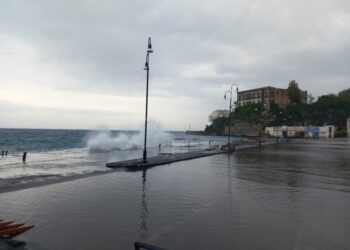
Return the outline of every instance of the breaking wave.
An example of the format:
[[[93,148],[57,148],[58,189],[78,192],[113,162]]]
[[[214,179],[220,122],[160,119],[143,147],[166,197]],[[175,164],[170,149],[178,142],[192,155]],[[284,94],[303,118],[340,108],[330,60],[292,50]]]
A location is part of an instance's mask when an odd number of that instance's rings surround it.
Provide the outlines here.
[[[122,132],[116,135],[115,135],[110,131],[100,131],[91,135],[87,141],[87,147],[89,151],[100,152],[106,152],[116,150],[135,150],[143,148],[144,136],[144,132],[137,132],[136,134],[124,133]],[[171,135],[168,133],[161,131],[156,125],[150,125],[147,134],[147,147],[155,147],[160,144],[164,145],[169,143]]]

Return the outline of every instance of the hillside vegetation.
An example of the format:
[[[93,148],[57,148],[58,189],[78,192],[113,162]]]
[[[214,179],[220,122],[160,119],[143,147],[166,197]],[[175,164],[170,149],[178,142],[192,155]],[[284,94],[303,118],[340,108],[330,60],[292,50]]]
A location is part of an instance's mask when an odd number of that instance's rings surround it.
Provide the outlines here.
[[[280,126],[284,125],[291,126],[304,125],[302,126],[313,125],[317,126],[328,125],[335,125],[338,129],[339,133],[343,133],[346,127],[346,120],[350,115],[350,88],[342,91],[337,94],[329,94],[318,97],[317,101],[313,101],[316,99],[309,94],[308,103],[303,103],[302,104],[298,85],[295,81],[291,81],[287,90],[290,103],[286,108],[281,108],[275,104],[271,104],[269,112],[265,109],[262,103],[245,105],[247,106],[237,107],[231,114],[231,126],[241,123],[247,123],[253,126],[259,124],[263,127],[268,126]],[[225,126],[229,125],[229,110],[215,110],[209,117],[210,124],[206,126],[205,131],[208,134],[214,134],[218,135],[223,133]]]

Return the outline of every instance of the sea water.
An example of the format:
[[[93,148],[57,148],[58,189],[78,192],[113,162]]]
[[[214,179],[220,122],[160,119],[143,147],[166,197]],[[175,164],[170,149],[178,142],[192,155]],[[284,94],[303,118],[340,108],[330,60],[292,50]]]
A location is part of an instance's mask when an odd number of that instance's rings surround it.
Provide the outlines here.
[[[67,176],[82,175],[89,173],[101,172],[110,170],[104,166],[106,162],[140,158],[142,157],[143,144],[144,140],[144,133],[139,131],[118,131],[96,130],[64,130],[42,129],[0,129],[0,189],[5,187],[18,185],[30,182],[41,182],[46,180],[62,178]],[[164,132],[151,126],[148,132],[147,143],[147,152],[149,157],[166,152],[179,152],[204,148],[209,146],[209,142],[222,142],[226,138],[188,135],[183,132]],[[26,162],[22,161],[23,152],[27,152]]]
[[[43,250],[80,249],[89,250],[104,249],[133,249],[135,241],[143,242],[167,249],[268,249],[274,250],[315,249],[319,250],[338,249],[350,249],[350,140],[290,140],[292,141],[246,150],[240,150],[230,154],[222,154],[169,164],[134,172],[118,171],[40,187],[24,189],[13,192],[0,193],[0,214],[2,218],[20,223],[34,224],[35,228],[17,237],[27,243],[27,249]]]

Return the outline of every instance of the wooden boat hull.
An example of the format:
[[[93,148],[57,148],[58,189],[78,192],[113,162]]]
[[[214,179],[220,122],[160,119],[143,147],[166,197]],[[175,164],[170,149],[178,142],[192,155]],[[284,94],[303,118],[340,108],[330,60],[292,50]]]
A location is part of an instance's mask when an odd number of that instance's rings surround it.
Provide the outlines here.
[[[27,231],[33,228],[35,226],[33,225],[25,225],[24,223],[18,224],[14,224],[14,222],[12,221],[6,222],[8,221],[0,221],[0,238],[4,238],[6,239],[14,237]]]

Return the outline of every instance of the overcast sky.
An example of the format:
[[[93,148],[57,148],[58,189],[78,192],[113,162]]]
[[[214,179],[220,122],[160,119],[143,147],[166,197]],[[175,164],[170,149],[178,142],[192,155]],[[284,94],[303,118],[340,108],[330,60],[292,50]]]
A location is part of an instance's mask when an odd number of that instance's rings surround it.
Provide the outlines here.
[[[237,83],[242,90],[270,85],[276,87],[286,88],[289,81],[295,79],[301,88],[316,96],[337,92],[350,87],[350,2],[346,0],[295,0],[291,1],[273,0],[212,0],[178,0],[174,1],[160,0],[137,1],[131,0],[62,0],[58,1],[36,0],[1,0],[0,5],[0,127],[23,128],[73,128],[92,129],[104,126],[114,129],[140,129],[144,121],[146,73],[143,69],[145,60],[148,36],[151,36],[154,52],[150,57],[149,118],[161,124],[164,130],[188,130],[190,123],[193,130],[202,130],[208,122],[208,116],[214,109],[224,109],[228,107],[228,101],[223,100],[224,93],[232,83]]]

